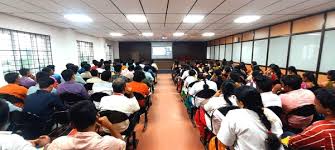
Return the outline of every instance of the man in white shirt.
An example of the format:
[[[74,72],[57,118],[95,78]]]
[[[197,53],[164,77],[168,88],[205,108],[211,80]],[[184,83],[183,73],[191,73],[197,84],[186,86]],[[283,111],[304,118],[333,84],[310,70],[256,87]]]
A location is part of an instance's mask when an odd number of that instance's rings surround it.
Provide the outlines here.
[[[189,86],[189,84],[193,83],[193,82],[197,81],[196,73],[195,70],[190,70],[189,72],[189,76],[185,79],[184,83],[183,88],[184,93],[188,93],[188,90],[187,90]]]
[[[256,80],[256,85],[258,90],[261,94],[262,100],[264,107],[275,106],[282,107],[282,103],[280,97],[272,92],[272,81],[269,77],[261,75],[257,75],[259,76],[254,77],[255,82]]]
[[[113,89],[114,93],[110,96],[106,96],[101,99],[100,106],[100,110],[110,110],[119,111],[127,114],[128,115],[132,114],[141,109],[140,108],[140,107],[137,100],[134,96],[130,89],[126,88],[126,84],[125,80],[121,78],[118,78],[113,81]],[[124,131],[128,128],[129,124],[129,120],[116,124],[113,124],[116,130],[120,132]],[[129,98],[123,95],[126,93],[129,95]]]
[[[26,140],[22,137],[20,135],[14,134],[10,131],[6,131],[7,128],[9,124],[8,119],[9,121],[9,108],[8,104],[5,101],[1,100],[0,101],[0,146],[0,150],[36,150],[36,146],[42,147],[50,142],[50,138],[47,136],[42,136],[37,139],[29,141]]]
[[[189,90],[188,94],[194,96],[199,92],[203,90],[204,90],[204,85],[207,84],[210,90],[211,89],[215,91],[217,91],[217,87],[216,83],[207,79],[203,79],[205,78],[203,74],[199,74],[198,77],[200,81],[194,84]],[[198,98],[197,98],[196,97],[195,102],[193,105],[197,106],[197,107],[201,105],[203,106],[205,104],[201,103],[206,99]]]
[[[129,67],[121,71],[121,75],[124,76],[130,80],[132,80],[134,76],[134,67],[135,66],[131,65]]]
[[[100,82],[94,83],[92,89],[93,93],[102,92],[107,94],[112,95],[113,91],[112,83],[110,82],[111,78],[111,72],[109,71],[104,71],[101,75],[101,77],[102,81]]]
[[[95,83],[103,81],[98,77],[98,71],[96,70],[91,70],[90,72],[92,76],[93,77],[89,79],[85,82],[90,83]]]

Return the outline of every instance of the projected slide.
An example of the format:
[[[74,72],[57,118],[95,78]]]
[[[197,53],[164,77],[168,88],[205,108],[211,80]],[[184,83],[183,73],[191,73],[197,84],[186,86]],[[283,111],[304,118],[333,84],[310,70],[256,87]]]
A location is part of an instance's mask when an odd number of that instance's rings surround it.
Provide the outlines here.
[[[168,45],[162,45],[162,44],[158,46],[152,45],[152,59],[172,59],[173,55],[172,57],[172,46]]]

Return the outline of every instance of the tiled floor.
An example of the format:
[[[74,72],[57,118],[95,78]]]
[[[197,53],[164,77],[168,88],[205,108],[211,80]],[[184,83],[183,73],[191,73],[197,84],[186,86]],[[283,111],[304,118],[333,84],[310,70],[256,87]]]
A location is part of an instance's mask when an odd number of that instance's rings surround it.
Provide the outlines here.
[[[170,74],[158,74],[158,83],[155,90],[152,101],[152,106],[150,109],[148,126],[146,131],[142,133],[142,125],[137,126],[137,137],[139,141],[138,150],[202,150],[204,149],[199,139],[200,138],[199,133],[197,129],[193,127],[189,119],[185,108],[183,104],[180,100],[180,96],[176,91],[176,89],[172,82]]]

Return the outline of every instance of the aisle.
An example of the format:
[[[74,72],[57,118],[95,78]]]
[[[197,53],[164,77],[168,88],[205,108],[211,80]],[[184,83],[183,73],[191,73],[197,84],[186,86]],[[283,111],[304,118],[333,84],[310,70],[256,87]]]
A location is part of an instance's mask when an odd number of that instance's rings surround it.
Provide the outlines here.
[[[193,127],[189,119],[185,108],[183,104],[180,100],[180,96],[176,91],[176,89],[172,82],[170,74],[158,74],[158,83],[156,87],[155,92],[153,96],[153,104],[150,109],[149,116],[149,120],[147,129],[143,134],[142,131],[137,132],[139,141],[138,150],[202,150],[204,149],[199,139],[200,138],[199,133],[196,128]]]

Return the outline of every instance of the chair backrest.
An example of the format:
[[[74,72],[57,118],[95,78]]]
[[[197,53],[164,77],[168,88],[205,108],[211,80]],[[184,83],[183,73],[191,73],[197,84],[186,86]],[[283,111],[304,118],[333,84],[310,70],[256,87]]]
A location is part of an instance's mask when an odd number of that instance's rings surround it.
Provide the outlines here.
[[[191,83],[187,86],[190,87],[188,88],[193,87],[194,84],[200,81],[195,81]]]
[[[85,100],[87,99],[82,96],[78,94],[70,93],[62,93],[61,95],[60,93],[60,98],[64,103],[64,104],[68,105],[72,105],[80,101]]]
[[[86,83],[84,86],[87,91],[92,90],[93,86],[93,83]]]
[[[84,81],[86,81],[90,78],[83,78]]]
[[[282,116],[283,110],[281,107],[277,106],[268,106],[267,108],[271,110],[280,118]]]
[[[24,123],[24,112],[18,111],[14,111],[10,112],[10,122],[16,125],[23,125]]]
[[[213,90],[213,89],[210,89],[206,90],[202,90],[195,94],[196,97],[202,98],[206,98],[206,99],[210,98],[215,95],[216,91]]]
[[[132,131],[133,133],[136,126],[140,119],[141,112],[138,111],[136,112],[133,114],[132,114],[128,117],[130,122],[128,127],[127,130],[120,134],[124,135],[128,135],[127,136],[131,135]]]
[[[316,114],[316,110],[314,105],[312,104],[308,105],[305,105],[294,109],[288,113],[286,114],[289,115],[294,115],[307,117],[312,115]]]
[[[128,120],[128,115],[124,113],[119,111],[105,110],[103,111],[101,111],[99,112],[100,116],[106,116],[111,123],[113,123],[113,124],[122,122]]]
[[[134,95],[137,100],[141,100],[145,99],[144,95],[142,95],[142,94],[137,92],[133,92]]]
[[[56,111],[58,112],[54,112],[52,116],[53,121],[56,123],[62,124],[66,124],[70,123],[70,121],[69,112],[67,111]]]
[[[110,96],[106,93],[102,92],[99,92],[92,94],[89,99],[89,100],[97,102],[100,102],[102,98],[102,97],[106,96]]]
[[[226,116],[226,115],[230,110],[239,109],[239,107],[235,106],[226,106],[218,108],[218,110],[222,115]]]
[[[20,103],[24,103],[24,101],[23,100],[12,95],[6,94],[0,94],[0,99],[3,99],[13,104]]]

